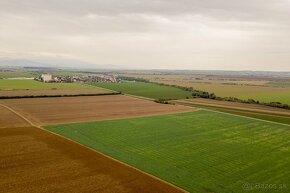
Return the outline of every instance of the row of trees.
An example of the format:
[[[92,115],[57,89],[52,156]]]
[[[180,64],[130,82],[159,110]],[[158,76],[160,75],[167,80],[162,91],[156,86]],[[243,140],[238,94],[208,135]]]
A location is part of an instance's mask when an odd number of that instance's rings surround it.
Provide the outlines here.
[[[115,92],[111,93],[102,93],[86,94],[65,94],[61,95],[63,94],[49,95],[31,95],[15,96],[0,96],[0,99],[12,99],[29,98],[43,98],[60,97],[69,97],[86,96],[96,96],[113,95],[119,95],[123,93],[120,92]]]

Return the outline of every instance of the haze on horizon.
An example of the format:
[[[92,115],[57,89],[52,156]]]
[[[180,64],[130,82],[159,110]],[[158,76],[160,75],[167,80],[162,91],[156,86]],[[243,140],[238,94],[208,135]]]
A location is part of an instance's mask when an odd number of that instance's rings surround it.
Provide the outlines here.
[[[121,65],[132,68],[184,69],[223,70],[257,70],[290,71],[290,0],[246,0],[242,1],[230,0],[179,0],[129,0],[125,1],[109,0],[49,0],[0,0],[0,58],[9,58],[78,60],[96,64],[106,64]]]

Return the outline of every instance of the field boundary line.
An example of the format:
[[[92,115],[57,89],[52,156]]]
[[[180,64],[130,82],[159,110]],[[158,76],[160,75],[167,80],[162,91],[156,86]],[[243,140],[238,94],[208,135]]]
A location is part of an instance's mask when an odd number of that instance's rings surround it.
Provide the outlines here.
[[[0,102],[0,106],[1,106],[7,109],[18,116],[19,117],[24,120],[32,126],[35,127],[39,127],[36,125],[28,119],[16,111],[10,107],[1,103]]]
[[[92,148],[73,140],[59,134],[53,132],[46,129],[41,126],[36,125],[24,116],[19,113],[10,107],[0,103],[0,107],[1,106],[9,110],[14,113],[18,116],[26,121],[32,126],[37,128],[41,130],[49,133],[59,137],[65,140],[69,141],[73,143],[81,146],[84,148],[94,152],[100,155],[110,159],[114,161],[127,167],[137,171],[154,179],[161,182],[166,184],[182,192],[186,193],[190,193],[190,192],[183,189],[182,188],[175,185],[160,178],[135,167],[132,166],[126,163],[114,158]]]
[[[260,121],[269,123],[281,125],[285,126],[290,127],[290,125],[288,124],[281,123],[272,121],[265,120],[251,117],[249,117],[241,115],[233,114],[219,111],[215,110],[208,109],[200,107],[199,108],[206,111],[209,111],[223,114],[235,116],[249,119]],[[191,105],[187,103],[188,104],[183,104],[186,106]]]
[[[21,99],[38,98],[55,98],[74,97],[78,97],[95,96],[105,96],[116,95],[120,95],[120,94],[116,92],[111,92],[113,93],[103,93],[87,94],[75,94],[69,95],[71,94],[57,95],[32,95],[16,96],[0,96],[0,99],[6,100],[13,99]]]

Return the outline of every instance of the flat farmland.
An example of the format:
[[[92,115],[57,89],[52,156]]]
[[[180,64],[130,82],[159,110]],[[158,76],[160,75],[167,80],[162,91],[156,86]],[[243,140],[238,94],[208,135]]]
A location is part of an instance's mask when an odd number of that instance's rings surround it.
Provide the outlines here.
[[[61,193],[65,192],[76,193],[86,193],[97,192],[116,193],[141,192],[150,193],[155,192],[166,193],[170,192],[175,193],[181,192],[180,190],[123,164],[106,157],[98,153],[63,138],[34,127],[27,127],[23,128],[0,128],[0,192],[11,193],[34,193],[38,192],[45,193]]]
[[[86,84],[70,83],[45,83],[33,80],[12,80],[0,79],[0,90],[78,90],[97,89],[94,87]]]
[[[0,90],[0,97],[7,97],[26,96],[47,96],[66,95],[78,95],[85,94],[83,95],[89,94],[87,95],[99,94],[112,93],[112,92],[107,90],[96,88],[97,89],[93,89],[85,90],[86,89],[79,90],[75,89],[71,90],[65,89],[67,90]]]
[[[289,192],[290,172],[290,147],[290,126],[266,122],[222,113],[199,110],[201,111],[149,117],[76,124],[72,124],[46,127],[50,130],[67,137],[140,169],[192,192],[207,193],[211,192],[236,193],[242,193],[246,191],[244,186],[247,182],[251,189],[257,183],[282,185],[282,189],[276,189],[271,192]],[[257,192],[255,188],[248,192]]]
[[[253,99],[258,100],[261,102],[279,102],[283,103],[288,104],[290,105],[290,88],[282,88],[272,87],[258,86],[236,85],[229,85],[210,83],[204,83],[194,82],[194,83],[183,81],[159,81],[157,82],[176,85],[183,86],[192,87],[196,89],[215,93],[217,96],[226,97],[234,97],[247,100],[248,99]]]
[[[35,124],[40,125],[50,125],[70,123],[112,119],[116,119],[132,117],[138,117],[154,115],[167,114],[178,112],[194,111],[196,109],[189,107],[173,105],[166,105],[122,95],[106,95],[108,96],[71,97],[49,98],[18,99],[10,99],[2,100],[4,104],[19,112]]]
[[[277,87],[277,84],[273,85],[271,82],[262,80],[253,80],[233,81],[225,80],[221,78],[223,80],[217,79],[211,79],[203,77],[202,80],[196,80],[194,76],[190,75],[129,75],[132,77],[136,77],[146,79],[152,82],[188,87],[192,87],[195,89],[214,93],[218,96],[223,97],[235,97],[241,99],[253,99],[258,100],[261,102],[279,102],[284,103],[290,105],[290,87]],[[284,84],[280,82],[279,85],[289,84],[289,81],[284,83]]]
[[[155,99],[184,99],[188,97],[192,97],[190,92],[185,91],[177,88],[166,86],[157,85],[157,84],[138,82],[131,82],[127,81],[129,82],[124,82],[116,84],[117,83],[99,83],[93,84],[93,85],[104,88],[124,93],[138,96],[150,98]]]

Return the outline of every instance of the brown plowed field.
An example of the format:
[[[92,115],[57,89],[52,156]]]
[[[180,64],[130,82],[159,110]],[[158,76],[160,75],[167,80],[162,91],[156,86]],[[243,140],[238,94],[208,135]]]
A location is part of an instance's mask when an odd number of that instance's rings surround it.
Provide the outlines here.
[[[283,109],[266,106],[254,104],[240,103],[237,102],[221,101],[209,99],[196,98],[196,99],[176,100],[176,102],[181,102],[191,104],[196,104],[212,106],[228,108],[242,110],[246,110],[251,111],[268,113],[280,115],[289,115],[290,117],[290,110]]]
[[[114,119],[155,115],[166,114],[181,112],[194,111],[195,109],[190,107],[170,105],[166,105],[122,95],[108,95],[106,96],[73,97],[47,98],[19,99],[12,99],[2,100],[3,103],[20,113],[37,125],[49,125],[92,121]]]
[[[12,128],[0,129],[0,192],[11,193],[89,193],[98,192],[119,193],[130,192],[135,193],[139,192],[146,193],[161,193],[180,192],[182,191],[136,170],[70,141],[33,127],[27,127],[25,128]]]
[[[4,107],[0,105],[0,128],[6,128],[17,127],[21,127],[30,126],[26,121],[21,118],[17,116],[9,110]]]
[[[25,96],[42,96],[65,95],[70,95],[89,94],[96,94],[111,93],[111,91],[110,91],[97,88],[96,89],[88,90],[11,90],[3,91],[5,90],[0,90],[0,96],[5,97]]]

